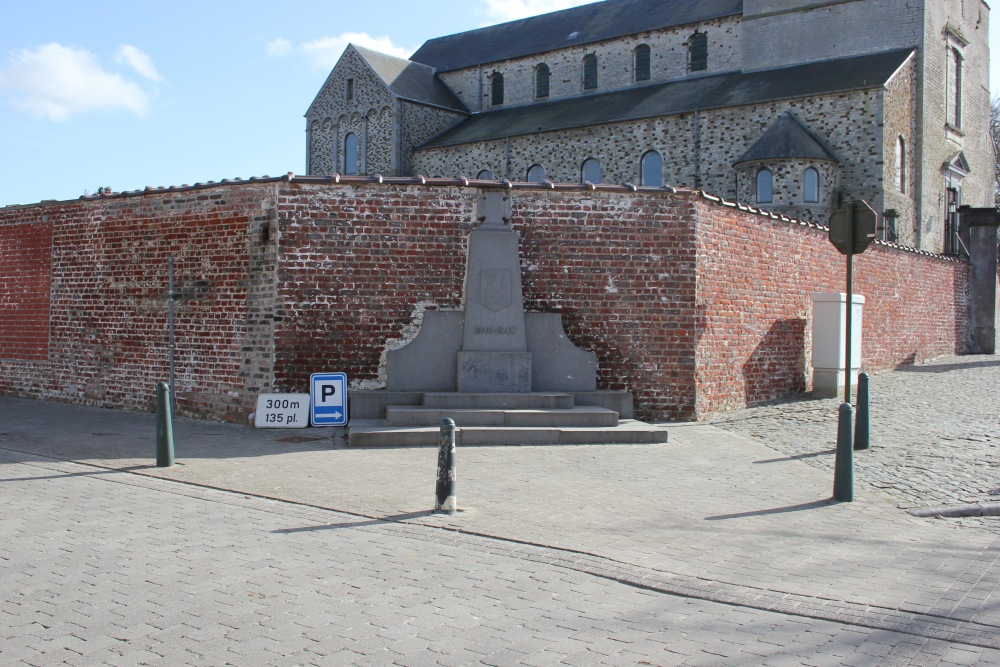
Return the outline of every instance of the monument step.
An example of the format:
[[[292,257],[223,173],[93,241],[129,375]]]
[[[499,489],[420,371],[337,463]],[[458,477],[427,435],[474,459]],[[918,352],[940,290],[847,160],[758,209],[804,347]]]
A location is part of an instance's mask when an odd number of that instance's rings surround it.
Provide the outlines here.
[[[549,392],[501,393],[428,392],[424,394],[423,403],[424,408],[459,409],[521,410],[568,409],[575,407],[573,394]]]
[[[456,443],[460,446],[563,445],[610,444],[654,444],[667,442],[668,434],[666,430],[646,423],[632,420],[621,420],[617,427],[592,428],[572,427],[555,428],[509,427],[461,427],[456,430]],[[437,447],[439,443],[440,429],[436,427],[390,427],[381,420],[352,420],[348,428],[348,447],[409,447],[414,446]]]
[[[566,409],[532,409],[528,410],[516,409],[468,409],[412,407],[408,406],[388,406],[386,410],[386,423],[390,426],[439,426],[443,419],[452,418],[459,427],[484,426],[511,427],[617,427],[619,418],[618,413],[601,407],[583,406]]]

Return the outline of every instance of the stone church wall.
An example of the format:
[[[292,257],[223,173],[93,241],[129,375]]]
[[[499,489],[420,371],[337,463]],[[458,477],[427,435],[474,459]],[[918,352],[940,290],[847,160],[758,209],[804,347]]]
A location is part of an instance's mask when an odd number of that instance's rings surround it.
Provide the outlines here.
[[[14,304],[0,335],[0,393],[133,409],[152,409],[154,383],[168,379],[167,258],[176,256],[177,399],[180,413],[242,422],[262,391],[306,391],[310,372],[347,371],[354,387],[375,388],[384,384],[383,353],[413,337],[424,311],[461,309],[466,244],[480,190],[447,178],[422,186],[417,179],[344,178],[338,186],[326,179],[301,177],[169,189],[0,209],[0,303]],[[598,354],[599,387],[632,391],[639,418],[691,419],[809,389],[810,293],[843,290],[843,259],[827,242],[825,229],[740,210],[696,192],[637,191],[615,186],[542,188],[519,185],[511,190],[514,227],[521,233],[522,285],[528,311],[559,311],[572,342]],[[857,286],[869,301],[865,316],[865,368],[871,371],[960,351],[966,328],[967,265],[881,245],[855,260]],[[28,302],[15,300],[21,274],[42,276],[48,247],[50,268],[48,329],[26,318],[45,297],[43,279]]]

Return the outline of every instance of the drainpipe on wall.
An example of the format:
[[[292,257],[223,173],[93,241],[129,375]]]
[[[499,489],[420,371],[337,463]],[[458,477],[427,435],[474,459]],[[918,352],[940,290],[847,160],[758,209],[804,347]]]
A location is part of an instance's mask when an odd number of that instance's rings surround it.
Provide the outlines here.
[[[509,135],[505,140],[505,160],[504,177],[511,181],[510,156],[510,146],[511,138]]]
[[[700,133],[700,113],[696,110],[693,115],[694,125],[694,141],[695,145],[694,158],[694,188],[699,189],[701,185],[700,180],[700,150],[701,146]]]

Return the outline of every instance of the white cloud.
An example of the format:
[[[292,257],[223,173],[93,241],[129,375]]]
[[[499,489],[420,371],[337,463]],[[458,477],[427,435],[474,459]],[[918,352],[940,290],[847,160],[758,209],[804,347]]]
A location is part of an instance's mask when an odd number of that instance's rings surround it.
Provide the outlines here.
[[[491,17],[500,22],[510,21],[595,2],[592,0],[486,0],[487,12]]]
[[[269,56],[276,57],[280,57],[289,54],[293,50],[292,45],[287,39],[279,38],[266,43],[265,49]]]
[[[163,78],[156,69],[148,55],[144,52],[136,47],[129,45],[122,45],[116,54],[115,58],[117,62],[126,64],[139,74],[145,78],[155,82],[163,82]]]
[[[374,37],[365,33],[358,33],[348,32],[335,37],[325,37],[302,44],[301,50],[311,64],[318,69],[330,69],[337,63],[347,45],[352,43],[356,45],[369,48],[385,54],[405,58],[409,57],[412,51],[394,44],[388,36]]]
[[[6,91],[14,107],[37,118],[47,118],[54,121],[63,121],[76,114],[94,110],[124,110],[141,117],[147,115],[149,108],[149,97],[138,85],[103,69],[95,56],[86,50],[50,43],[33,50],[24,49],[13,54],[7,66],[0,68],[0,92]]]

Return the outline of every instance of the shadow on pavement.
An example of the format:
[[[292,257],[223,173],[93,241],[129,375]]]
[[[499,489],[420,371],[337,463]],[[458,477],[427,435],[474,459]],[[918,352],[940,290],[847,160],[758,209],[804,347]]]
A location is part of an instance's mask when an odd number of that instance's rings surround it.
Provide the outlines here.
[[[786,513],[815,509],[826,507],[832,505],[839,503],[831,498],[818,501],[765,510],[761,510],[739,513],[706,517],[706,520],[712,521],[752,517]]]

